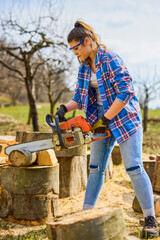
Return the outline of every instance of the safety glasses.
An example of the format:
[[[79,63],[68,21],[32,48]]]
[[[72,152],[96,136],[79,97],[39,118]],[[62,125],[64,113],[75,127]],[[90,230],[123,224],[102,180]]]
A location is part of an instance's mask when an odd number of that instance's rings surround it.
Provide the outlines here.
[[[74,50],[72,51],[77,50],[79,49],[76,49],[78,46],[82,44],[85,39],[85,38],[81,40],[80,43],[71,48],[68,49],[70,50]]]

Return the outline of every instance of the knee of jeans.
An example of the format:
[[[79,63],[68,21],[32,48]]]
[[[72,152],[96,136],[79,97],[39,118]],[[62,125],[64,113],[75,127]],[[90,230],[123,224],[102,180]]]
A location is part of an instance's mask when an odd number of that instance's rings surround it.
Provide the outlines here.
[[[91,172],[98,171],[99,171],[99,167],[100,166],[91,164],[90,163],[89,168]]]
[[[140,164],[129,168],[126,168],[126,171],[128,175],[132,178],[136,179],[141,178],[145,171],[144,172],[144,168],[142,164],[141,166]]]

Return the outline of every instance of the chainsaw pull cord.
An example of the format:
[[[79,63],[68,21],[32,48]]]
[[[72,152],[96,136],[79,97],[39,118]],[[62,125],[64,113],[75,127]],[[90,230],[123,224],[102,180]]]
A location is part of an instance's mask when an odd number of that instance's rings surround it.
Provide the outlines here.
[[[109,130],[106,130],[107,136],[94,139],[95,138],[91,138],[91,140],[92,142],[97,141],[102,139],[107,138],[111,136],[111,134]]]

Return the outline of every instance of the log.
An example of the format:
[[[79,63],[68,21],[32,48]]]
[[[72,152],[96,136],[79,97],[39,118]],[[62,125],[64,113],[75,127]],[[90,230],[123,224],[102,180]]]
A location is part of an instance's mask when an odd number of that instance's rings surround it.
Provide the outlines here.
[[[1,178],[1,180],[2,188],[6,190],[10,193],[15,194],[46,194],[51,191],[55,194],[59,194],[59,165],[58,163],[53,166],[39,166],[21,167],[17,168],[17,167],[8,166],[2,167]]]
[[[53,166],[43,166],[21,167],[17,168],[17,167],[8,166],[2,167],[1,172],[1,181],[2,189],[6,192],[11,196],[12,203],[9,210],[7,211],[5,215],[11,214],[15,219],[22,220],[34,220],[39,221],[45,219],[43,218],[48,218],[48,211],[52,217],[52,218],[58,215],[59,205],[58,206],[59,196],[59,164],[57,163]],[[3,196],[3,202],[9,202],[7,196]]]
[[[46,150],[38,152],[38,157],[37,162],[39,166],[44,166],[42,165],[48,166],[52,166],[56,163],[58,162],[57,158],[55,154],[55,151],[53,149],[50,149]]]
[[[20,143],[31,142],[31,141],[42,140],[50,138],[52,138],[53,133],[52,135],[52,133],[47,133],[33,132],[29,132],[17,131],[16,134],[16,141]]]
[[[18,220],[27,220],[32,221],[34,220],[39,221],[48,217],[48,216],[49,207],[52,214],[52,217],[58,215],[58,195],[55,195],[51,193],[49,193],[45,195],[21,195],[16,194],[14,197],[13,202],[13,217]],[[50,201],[57,202],[56,205],[54,205],[51,207],[50,208],[49,203]]]
[[[156,160],[153,174],[152,185],[154,191],[159,192],[160,192],[160,155],[156,155]]]
[[[151,160],[143,160],[143,164],[144,168],[148,175],[152,183],[153,176],[155,165],[155,160],[149,161]]]
[[[66,197],[73,196],[84,190],[86,188],[87,180],[87,158],[83,156],[75,156],[71,157],[58,157],[58,161],[60,165],[60,190],[59,197],[62,198]]]
[[[81,239],[94,240],[100,239],[111,240],[122,240],[126,234],[126,229],[123,218],[122,211],[121,209],[116,209],[111,212],[108,208],[103,208],[101,209],[90,209],[85,211],[77,212],[70,214],[57,218],[52,222],[47,222],[47,233],[49,240],[59,240],[63,239],[68,240],[77,240]]]
[[[119,145],[116,143],[111,154],[113,163],[114,165],[118,165],[121,164],[122,160],[121,154],[120,151]]]
[[[156,217],[160,217],[160,196],[156,195],[154,195],[154,201],[155,213]],[[142,213],[142,209],[136,196],[135,197],[133,201],[132,206],[132,207],[135,212],[137,212]]]
[[[9,160],[12,166],[16,166],[18,167],[23,166],[27,166],[31,165],[36,161],[37,157],[36,151],[32,153],[27,150],[20,149],[22,150],[14,150],[11,152],[10,152],[9,156]]]
[[[6,191],[2,189],[1,188],[0,195],[0,217],[3,218],[7,217],[7,215],[11,212],[12,206],[12,199],[10,194]]]

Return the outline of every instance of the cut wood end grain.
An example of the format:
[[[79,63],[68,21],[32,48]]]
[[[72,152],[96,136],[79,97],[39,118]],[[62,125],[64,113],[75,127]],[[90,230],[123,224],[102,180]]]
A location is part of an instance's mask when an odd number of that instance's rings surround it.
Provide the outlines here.
[[[55,151],[53,149],[49,149],[47,150],[39,151],[38,154],[38,158],[37,162],[39,166],[52,166],[58,162],[57,158],[55,154]]]

